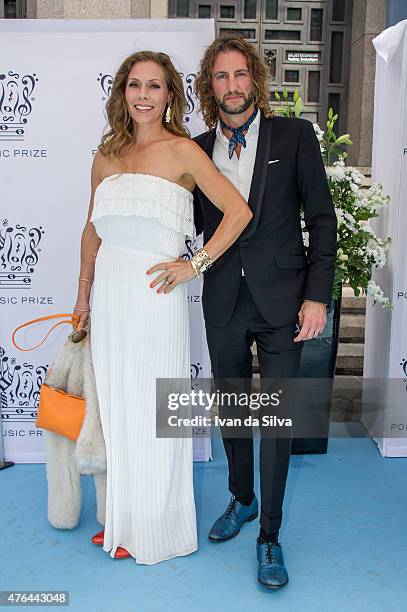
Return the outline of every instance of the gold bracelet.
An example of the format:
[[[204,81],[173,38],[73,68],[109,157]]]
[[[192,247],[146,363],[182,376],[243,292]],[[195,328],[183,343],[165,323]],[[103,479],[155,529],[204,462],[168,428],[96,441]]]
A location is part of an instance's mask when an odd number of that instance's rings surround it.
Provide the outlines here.
[[[191,259],[190,262],[194,270],[197,277],[200,277],[199,269],[197,267],[196,262]]]
[[[88,282],[93,283],[93,279],[88,279],[81,277],[79,277],[79,281],[84,281]]]
[[[194,255],[191,259],[192,265],[196,264],[197,270],[198,268],[199,273],[202,273],[209,269],[213,264],[213,262],[204,248],[200,248]]]

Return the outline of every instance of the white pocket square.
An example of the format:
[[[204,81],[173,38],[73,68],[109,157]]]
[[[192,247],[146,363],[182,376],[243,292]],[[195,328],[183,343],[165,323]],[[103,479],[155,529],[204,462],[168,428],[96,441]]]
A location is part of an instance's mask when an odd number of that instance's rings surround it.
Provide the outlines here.
[[[272,160],[268,161],[268,163],[269,165],[273,163],[279,162],[281,160],[277,159],[276,160]]]

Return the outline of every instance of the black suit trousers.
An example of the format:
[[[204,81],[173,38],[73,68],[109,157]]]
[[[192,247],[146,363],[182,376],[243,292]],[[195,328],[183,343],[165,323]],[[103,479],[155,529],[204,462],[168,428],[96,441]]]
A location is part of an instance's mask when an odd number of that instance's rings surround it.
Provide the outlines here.
[[[298,375],[302,343],[294,343],[296,320],[289,325],[272,329],[259,311],[250,293],[246,280],[242,277],[237,302],[231,318],[225,327],[215,327],[206,323],[207,340],[215,384],[220,391],[246,393],[250,393],[252,376],[252,355],[250,347],[256,340],[261,379],[270,385],[270,380],[275,378],[292,379]],[[260,526],[269,534],[278,533],[282,519],[282,509],[291,452],[291,435],[279,436],[275,430],[260,427],[260,477],[261,503]],[[222,429],[222,436],[228,462],[229,474],[229,490],[238,498],[252,495],[254,485],[253,450],[253,431],[245,428],[244,437],[228,436],[227,429]],[[244,419],[249,413],[248,406],[236,406],[220,407],[220,416],[237,416]],[[267,392],[267,388],[262,385],[262,392]]]

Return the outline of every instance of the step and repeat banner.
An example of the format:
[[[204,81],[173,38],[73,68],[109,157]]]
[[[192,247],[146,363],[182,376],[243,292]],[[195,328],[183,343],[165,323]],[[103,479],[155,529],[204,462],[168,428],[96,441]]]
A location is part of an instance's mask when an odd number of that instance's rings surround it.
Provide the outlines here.
[[[192,136],[204,131],[204,126],[197,114],[197,101],[193,94],[194,78],[204,50],[214,37],[213,20],[131,20],[127,21],[45,20],[0,21],[0,390],[4,451],[6,460],[23,463],[44,462],[43,431],[35,427],[40,385],[70,330],[67,325],[59,326],[40,349],[29,352],[18,351],[11,344],[11,332],[21,323],[49,314],[70,312],[75,302],[80,261],[80,241],[89,205],[91,164],[106,124],[104,110],[115,72],[125,57],[137,51],[147,49],[169,53],[183,79],[188,106],[184,121]],[[191,329],[191,385],[197,385],[197,379],[210,377],[210,366],[201,311],[201,285],[198,279],[189,284],[188,294]],[[21,346],[35,346],[51,326],[39,324],[19,333],[18,341]],[[210,456],[210,441],[205,431],[196,430],[194,440],[194,460],[208,460]],[[201,243],[186,241],[183,257],[190,258]]]
[[[372,180],[382,183],[384,190],[391,198],[389,210],[376,221],[376,228],[380,236],[390,236],[392,240],[388,264],[376,274],[375,279],[394,304],[393,312],[388,312],[369,298],[367,303],[364,378],[386,381],[379,392],[383,418],[382,429],[384,436],[375,439],[383,456],[407,457],[407,234],[407,19],[387,29],[372,41],[376,50],[376,75],[375,82]],[[362,418],[369,430],[369,414],[362,414]]]

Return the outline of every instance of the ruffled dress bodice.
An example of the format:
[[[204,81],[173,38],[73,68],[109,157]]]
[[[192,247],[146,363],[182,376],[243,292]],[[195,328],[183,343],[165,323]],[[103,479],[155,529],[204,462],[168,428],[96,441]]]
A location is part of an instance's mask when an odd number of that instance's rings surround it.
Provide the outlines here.
[[[157,176],[132,173],[124,173],[106,177],[98,186],[95,192],[93,213],[91,219],[98,235],[106,245],[138,250],[170,257],[177,257],[183,252],[185,245],[185,238],[195,238],[193,214],[193,195],[187,189],[166,179]]]

